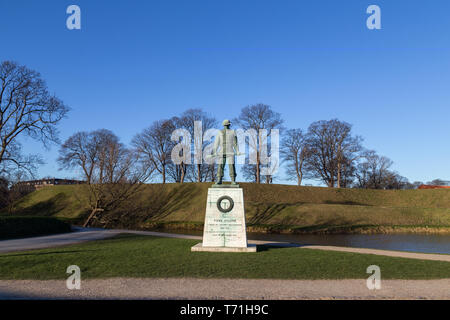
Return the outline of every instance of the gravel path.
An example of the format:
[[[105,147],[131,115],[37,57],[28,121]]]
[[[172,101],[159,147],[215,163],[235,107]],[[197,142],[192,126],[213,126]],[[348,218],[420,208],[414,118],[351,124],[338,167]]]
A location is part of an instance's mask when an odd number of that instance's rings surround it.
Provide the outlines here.
[[[12,280],[0,281],[0,299],[203,299],[317,299],[443,299],[450,300],[450,279],[432,280],[381,280],[381,290],[369,290],[366,286],[366,280],[295,280],[207,279],[177,278],[165,279],[140,279],[113,278],[97,280],[81,280],[81,290],[67,290],[65,280],[38,281],[32,280]]]

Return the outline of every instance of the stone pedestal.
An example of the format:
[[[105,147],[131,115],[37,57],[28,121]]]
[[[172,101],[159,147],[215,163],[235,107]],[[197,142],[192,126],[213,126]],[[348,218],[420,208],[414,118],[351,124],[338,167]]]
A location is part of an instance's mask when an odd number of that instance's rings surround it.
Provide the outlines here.
[[[237,185],[213,185],[213,187],[208,189],[208,195],[207,199],[205,219],[203,235],[203,242],[191,248],[191,251],[231,252],[256,252],[256,246],[248,246],[247,242],[245,216],[243,190]]]

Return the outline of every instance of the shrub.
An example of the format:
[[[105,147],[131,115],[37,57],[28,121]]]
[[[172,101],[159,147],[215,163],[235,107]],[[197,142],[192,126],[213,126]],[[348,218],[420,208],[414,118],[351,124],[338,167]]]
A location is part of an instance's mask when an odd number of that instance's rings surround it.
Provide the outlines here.
[[[0,239],[6,239],[21,238],[37,236],[70,232],[71,228],[69,224],[56,218],[46,217],[10,217],[0,216]]]

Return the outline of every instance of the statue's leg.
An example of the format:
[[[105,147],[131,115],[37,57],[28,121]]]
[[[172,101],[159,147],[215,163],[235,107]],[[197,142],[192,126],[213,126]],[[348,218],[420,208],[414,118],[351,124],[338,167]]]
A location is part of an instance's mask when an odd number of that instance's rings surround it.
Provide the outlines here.
[[[225,162],[226,160],[224,156],[222,160],[222,161],[218,163],[217,176],[216,183],[221,185],[223,177],[224,173]]]
[[[235,159],[230,159],[229,164],[230,177],[232,181],[232,184],[236,184],[236,175],[237,177],[236,171],[235,164],[233,160]]]

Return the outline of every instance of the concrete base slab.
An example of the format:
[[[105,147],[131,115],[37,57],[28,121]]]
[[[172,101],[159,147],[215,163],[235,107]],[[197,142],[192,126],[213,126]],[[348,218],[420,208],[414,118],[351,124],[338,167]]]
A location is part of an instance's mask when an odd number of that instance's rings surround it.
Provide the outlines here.
[[[233,184],[235,185],[229,184],[225,184],[221,183],[223,184],[215,184],[211,185],[211,188],[240,188],[239,184]]]
[[[204,247],[202,243],[198,243],[198,244],[192,247],[191,248],[191,252],[257,252],[257,246],[252,244],[250,244],[246,247]]]

